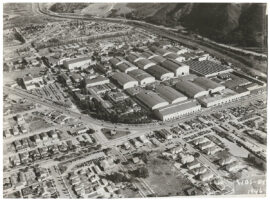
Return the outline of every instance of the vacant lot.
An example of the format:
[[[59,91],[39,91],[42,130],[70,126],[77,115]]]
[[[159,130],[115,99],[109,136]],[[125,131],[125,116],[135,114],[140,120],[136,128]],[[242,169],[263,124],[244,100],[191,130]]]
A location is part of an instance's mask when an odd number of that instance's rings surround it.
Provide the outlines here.
[[[115,139],[120,137],[125,136],[129,134],[131,133],[128,131],[115,130],[115,134],[114,132],[112,136],[111,131],[110,129],[106,129],[105,128],[101,129],[101,130],[106,137],[110,140]]]
[[[192,184],[189,180],[185,178],[185,176],[173,167],[173,163],[170,162],[162,159],[157,158],[157,154],[153,153],[155,154],[150,154],[148,163],[146,165],[149,171],[149,176],[150,177],[146,178],[146,182],[150,185],[155,192],[156,192],[157,196],[170,196],[185,195],[184,190],[192,186]]]

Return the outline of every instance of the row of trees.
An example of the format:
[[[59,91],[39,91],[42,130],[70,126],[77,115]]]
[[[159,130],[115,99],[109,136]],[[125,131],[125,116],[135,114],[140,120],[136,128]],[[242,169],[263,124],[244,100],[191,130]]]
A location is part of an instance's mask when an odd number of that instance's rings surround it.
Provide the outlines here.
[[[131,182],[134,177],[141,178],[147,178],[149,176],[149,172],[147,168],[145,167],[140,167],[135,170],[131,171],[128,171],[128,173],[133,177],[127,177],[127,176],[123,174],[118,172],[113,172],[115,173],[105,175],[105,177],[106,179],[111,181],[115,183],[126,182]]]

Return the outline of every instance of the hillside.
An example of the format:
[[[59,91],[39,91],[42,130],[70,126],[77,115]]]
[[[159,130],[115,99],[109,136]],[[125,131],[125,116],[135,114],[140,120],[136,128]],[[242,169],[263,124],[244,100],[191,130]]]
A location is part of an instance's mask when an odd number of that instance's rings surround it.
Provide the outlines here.
[[[51,8],[52,11],[57,12],[79,12],[83,14],[92,15],[103,17],[125,17],[131,19],[145,20],[145,21],[166,26],[175,27],[179,25],[183,26],[189,30],[217,41],[238,46],[247,47],[265,47],[267,43],[266,39],[267,37],[266,18],[266,4],[252,3],[243,3],[239,4],[233,3],[221,3],[217,4],[209,3],[107,3],[109,4],[101,3],[88,4],[86,3],[63,3],[65,4],[56,3]]]

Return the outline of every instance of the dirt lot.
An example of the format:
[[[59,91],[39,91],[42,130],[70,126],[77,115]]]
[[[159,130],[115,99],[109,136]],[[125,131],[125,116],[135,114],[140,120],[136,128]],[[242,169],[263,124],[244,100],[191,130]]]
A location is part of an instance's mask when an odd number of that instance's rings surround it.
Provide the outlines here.
[[[46,69],[42,67],[36,67],[38,68],[25,69],[25,70],[9,72],[3,72],[3,76],[4,80],[3,78],[4,83],[3,81],[4,84],[9,83],[15,81],[16,81],[17,78],[21,78],[25,75],[30,73],[33,74],[39,74],[40,72],[41,71]]]
[[[29,128],[31,133],[32,132],[39,129],[46,128],[50,127],[51,125],[46,122],[45,120],[36,118],[37,119],[35,119],[29,123]]]

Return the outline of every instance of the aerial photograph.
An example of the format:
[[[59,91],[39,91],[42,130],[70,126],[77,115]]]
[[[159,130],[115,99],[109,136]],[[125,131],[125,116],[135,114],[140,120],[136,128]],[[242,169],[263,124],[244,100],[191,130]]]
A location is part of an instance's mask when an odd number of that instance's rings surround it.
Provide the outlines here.
[[[2,178],[2,198],[25,199],[43,198],[48,199],[105,199],[163,197],[226,197],[243,196],[266,197],[267,147],[267,103],[268,19],[266,3],[147,3],[143,2],[137,3],[98,3],[90,2],[39,2],[2,3],[3,31],[2,79],[3,99]]]

